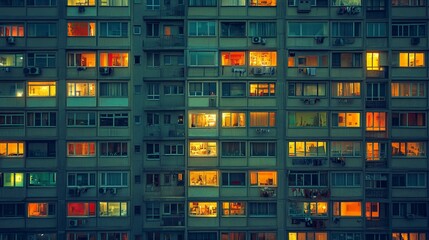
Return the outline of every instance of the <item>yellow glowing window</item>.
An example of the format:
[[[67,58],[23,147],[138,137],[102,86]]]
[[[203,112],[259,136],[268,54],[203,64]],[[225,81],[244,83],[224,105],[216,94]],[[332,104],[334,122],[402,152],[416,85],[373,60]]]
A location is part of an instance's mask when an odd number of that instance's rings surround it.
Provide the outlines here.
[[[358,217],[362,216],[362,209],[361,202],[334,202],[333,207],[333,214],[334,216],[353,217]]]
[[[95,95],[95,83],[67,83],[67,96],[70,97],[94,97]]]
[[[275,127],[276,125],[276,113],[274,112],[250,112],[250,126],[253,127]]]
[[[251,172],[250,175],[250,184],[254,186],[277,186],[277,172],[273,171],[260,171],[256,172]]]
[[[399,53],[399,66],[402,67],[423,67],[425,66],[424,57],[424,53]]]
[[[386,113],[384,112],[367,112],[366,115],[366,131],[386,131]]]
[[[94,53],[68,53],[67,62],[67,66],[72,67],[95,67],[96,65],[96,54]]]
[[[326,156],[326,142],[319,141],[321,142],[313,141],[308,141],[306,142],[289,142],[289,156],[301,157],[306,156]]]
[[[274,52],[250,52],[249,55],[250,62],[250,66],[277,66],[277,53],[273,51]]]
[[[213,157],[217,156],[217,143],[215,142],[190,142],[190,156],[193,157]]]
[[[67,216],[70,217],[78,217],[91,216],[95,216],[96,206],[95,202],[69,202],[71,203],[67,203]]]
[[[192,113],[190,114],[189,115],[189,127],[192,128],[216,128],[217,124],[217,116],[216,114],[204,113]]]
[[[250,6],[269,7],[272,6],[276,6],[276,0],[251,0],[250,2]]]
[[[103,67],[128,67],[128,53],[100,53],[100,66]]]
[[[18,25],[0,25],[0,37],[23,37],[24,35],[24,25],[20,24],[16,24]]]
[[[218,186],[218,172],[216,171],[190,171],[190,186]]]
[[[95,26],[96,26],[95,22],[69,22],[68,25],[68,35],[66,36],[73,37],[91,37],[95,36]]]
[[[194,217],[217,217],[217,202],[190,202],[189,205],[189,216]]]
[[[304,202],[303,205],[304,210],[304,214],[307,215],[316,216],[327,215],[328,210],[328,206],[327,202]]]
[[[102,217],[120,217],[127,216],[128,214],[127,202],[100,202],[99,205],[99,215]]]
[[[23,157],[24,153],[24,143],[20,142],[0,142],[0,157]]]
[[[54,207],[49,205],[48,203],[28,203],[28,217],[47,217],[47,216],[55,214]]]
[[[230,216],[245,215],[245,212],[246,206],[245,202],[223,202],[222,205],[222,215],[225,216]]]
[[[379,218],[380,216],[380,203],[376,202],[368,202],[364,205],[366,206],[365,213],[366,218],[370,219],[373,218]]]
[[[380,54],[375,52],[368,52],[366,55],[366,64],[367,70],[381,70],[380,65]]]
[[[27,83],[28,89],[28,96],[31,97],[52,97],[56,96],[56,82],[29,82]]]
[[[316,233],[310,232],[289,232],[288,237],[289,240],[305,240],[309,239],[322,240],[327,240],[327,233],[325,232],[314,232]]]
[[[338,127],[349,127],[347,128],[356,127],[360,127],[360,113],[334,113],[333,116],[333,126]]]
[[[3,187],[24,187],[24,174],[22,173],[3,173]]]
[[[240,113],[229,112],[225,113],[222,113],[222,127],[245,127],[246,123],[245,117],[245,113]]]
[[[67,2],[67,6],[95,6],[95,0],[68,0]]]
[[[74,157],[79,156],[95,156],[95,142],[74,142],[70,143],[71,142],[67,143],[68,153],[67,155],[70,156]]]
[[[245,65],[245,52],[222,52],[221,54],[222,62],[222,66],[240,66]]]
[[[357,97],[361,95],[360,88],[360,83],[358,82],[336,82],[338,83],[333,83],[333,96],[336,97]]]
[[[256,97],[257,96],[275,96],[275,83],[253,83],[249,84],[249,95],[252,96]]]

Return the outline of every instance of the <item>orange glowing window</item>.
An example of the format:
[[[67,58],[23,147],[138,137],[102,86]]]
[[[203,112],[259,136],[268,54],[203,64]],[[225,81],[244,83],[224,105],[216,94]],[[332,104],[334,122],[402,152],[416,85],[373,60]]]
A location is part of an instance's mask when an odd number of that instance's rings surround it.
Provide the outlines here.
[[[277,172],[273,171],[265,171],[267,172],[261,171],[257,171],[259,172],[251,172],[250,175],[250,185],[257,186],[277,186]]]
[[[366,207],[365,214],[366,218],[379,218],[380,216],[380,203],[376,202],[368,202],[366,203]]]
[[[358,217],[362,216],[362,211],[361,202],[334,202],[333,207],[333,214],[334,216],[351,217]]]
[[[67,144],[68,152],[67,156],[78,157],[86,156],[85,157],[91,156],[95,156],[95,142],[70,142],[68,143]]]
[[[276,6],[276,0],[251,0],[250,2],[250,6],[269,7],[274,6]]]
[[[402,67],[423,67],[425,66],[424,57],[425,59],[424,53],[420,53],[410,52],[411,53],[406,52],[404,53],[399,53],[399,66]]]
[[[100,53],[100,66],[103,67],[128,67],[128,53]]]
[[[386,131],[386,112],[367,112],[366,115],[366,131]]]
[[[55,206],[47,203],[28,203],[28,217],[44,217],[53,216],[55,213]]]
[[[249,55],[249,62],[250,66],[277,66],[277,52],[273,51],[271,52],[250,52]]]
[[[245,52],[222,52],[221,54],[222,62],[222,66],[241,66],[245,65]]]
[[[24,153],[24,143],[22,142],[0,142],[0,157],[23,157]]]
[[[68,25],[68,36],[71,37],[91,37],[95,36],[95,22],[69,22]]]
[[[24,35],[24,25],[22,24],[12,24],[10,25],[0,25],[0,37],[23,37]]]
[[[95,202],[72,202],[67,204],[67,216],[71,217],[84,216],[95,216],[96,209],[96,205]]]

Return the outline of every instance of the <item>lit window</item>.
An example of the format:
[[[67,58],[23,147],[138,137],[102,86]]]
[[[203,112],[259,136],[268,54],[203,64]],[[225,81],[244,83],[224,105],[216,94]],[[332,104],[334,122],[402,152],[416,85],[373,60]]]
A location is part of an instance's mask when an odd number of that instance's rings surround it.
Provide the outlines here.
[[[289,204],[291,204],[289,212],[290,215],[297,215],[310,217],[311,216],[327,216],[328,212],[328,203],[326,202],[292,202]]]
[[[129,6],[129,0],[108,0],[106,1],[102,1],[100,2],[100,6],[104,6],[102,7],[108,6],[113,7],[117,7],[122,6],[120,7]]]
[[[414,53],[401,52],[403,53],[399,53],[399,67],[423,67],[425,66],[425,62],[424,59],[425,55],[424,53],[420,53],[412,52]]]
[[[276,6],[276,0],[250,0],[250,6],[267,7]]]
[[[104,217],[123,217],[128,216],[128,203],[126,202],[100,202],[99,205],[99,216]]]
[[[192,217],[217,217],[217,202],[190,202],[189,205],[189,216]]]
[[[294,157],[316,156],[326,156],[326,142],[316,141],[308,141],[304,142],[289,142],[289,156]]]
[[[271,96],[275,96],[275,88],[276,84],[274,83],[250,83],[249,86],[249,96]]]
[[[245,127],[246,125],[246,119],[245,113],[237,112],[226,112],[222,113],[222,127]]]
[[[70,83],[71,82],[67,83],[67,96],[70,97],[95,97],[95,83],[90,83],[92,82],[87,83],[83,82],[76,82]]]
[[[95,187],[96,177],[95,173],[91,173],[85,172],[77,173],[71,172],[73,173],[67,173],[67,186],[70,187],[79,187],[77,186],[84,187]]]
[[[410,113],[405,112],[392,112],[392,126],[395,127],[425,127],[426,125],[426,114],[424,113],[418,113],[414,112]]]
[[[128,187],[128,183],[129,173],[127,172],[101,172],[99,176],[100,177],[99,181],[100,185],[100,187]]]
[[[23,54],[0,54],[0,67],[23,67],[23,58],[24,60]]]
[[[28,203],[28,216],[29,218],[38,217],[44,217],[55,216],[55,205],[51,203]]]
[[[95,156],[95,142],[71,142],[67,143],[68,152],[67,156],[72,157],[90,157]]]
[[[401,156],[406,157],[423,157],[427,156],[425,150],[426,146],[425,142],[393,142],[391,143],[392,151],[392,156],[395,157]]]
[[[380,218],[380,207],[381,207],[379,202],[366,202],[365,205],[365,216],[367,220],[373,219],[377,219]]]
[[[216,157],[217,155],[217,143],[215,142],[190,142],[190,156],[193,157]]]
[[[246,206],[245,202],[222,202],[222,215],[225,216],[244,216],[246,213]]]
[[[341,113],[333,113],[332,116],[332,123],[334,127],[337,127],[356,128],[360,127],[360,113],[356,113],[345,112]]]
[[[426,96],[426,83],[424,82],[398,82],[394,83],[391,83],[391,92],[392,98],[421,98]]]
[[[360,202],[334,202],[333,205],[333,214],[334,216],[351,217],[361,217],[362,215],[362,203]]]
[[[274,112],[250,112],[250,127],[275,127],[276,125],[276,113]]]
[[[95,0],[67,0],[67,6],[95,6]]]
[[[31,97],[55,97],[56,95],[56,82],[29,82],[27,83],[28,89],[28,96]]]
[[[249,55],[249,65],[252,66],[277,66],[277,52],[273,52],[250,52]]]
[[[216,128],[217,126],[217,115],[213,113],[190,113],[189,116],[189,127],[192,128]]]
[[[366,115],[366,131],[386,131],[386,117],[387,113],[385,112],[367,112]]]
[[[100,156],[107,157],[127,157],[128,155],[128,143],[126,142],[100,142]]]
[[[218,172],[216,171],[190,171],[190,186],[218,186]]]
[[[96,55],[97,54],[88,52],[89,53],[68,53],[67,56],[67,66],[70,67],[95,67],[96,65]]]
[[[372,142],[367,142],[366,145],[366,161],[376,161],[385,160],[387,156],[387,148],[386,143]]]
[[[23,157],[24,153],[24,143],[22,142],[0,142],[0,157]]]
[[[96,207],[95,202],[71,202],[67,203],[67,216],[70,217],[84,217],[95,216]]]
[[[366,64],[367,70],[377,70],[377,71],[381,70],[380,63],[380,54],[376,52],[367,52],[366,55]]]
[[[95,35],[95,22],[69,22],[68,25],[68,31],[67,36],[72,37],[94,37]]]
[[[107,53],[104,52],[100,53],[100,67],[128,67],[128,53]]]
[[[0,173],[0,179],[2,176],[2,180],[1,178],[0,181],[2,181],[2,183],[0,183],[0,186],[7,187],[24,187],[24,173],[14,173],[2,172],[4,173]]]
[[[24,126],[24,113],[22,112],[0,112],[0,127],[9,127]]]
[[[277,186],[277,172],[273,171],[251,171],[250,174],[250,185],[255,186]]]
[[[291,240],[308,240],[313,239],[322,240],[326,240],[328,239],[327,234],[326,232],[289,232],[288,235],[288,239]],[[359,240],[362,238],[334,238],[333,239],[339,240],[354,239]],[[331,235],[332,235],[336,233],[331,233]]]
[[[24,37],[24,25],[22,24],[15,24],[9,23],[11,24],[0,24],[0,37]]]
[[[331,156],[342,157],[357,157],[361,156],[361,147],[360,142],[344,141],[332,141],[331,144]]]
[[[56,185],[56,173],[54,172],[31,172],[33,173],[28,173],[28,178],[27,176],[28,182],[28,186],[31,187],[55,187]]]
[[[288,96],[297,97],[322,97],[326,96],[326,84],[324,83],[304,83],[298,82],[300,83],[290,83],[288,86],[289,90],[288,92]]]
[[[221,65],[224,66],[241,66],[245,65],[245,52],[221,52],[221,56],[222,60]]]
[[[288,67],[327,67],[328,65],[328,55],[326,54],[312,55],[308,55],[301,53],[295,53],[295,55],[293,56],[289,56],[288,59]]]
[[[288,121],[288,127],[291,128],[304,128],[311,127],[309,128],[316,127],[327,127],[327,113],[325,112],[289,112]]]

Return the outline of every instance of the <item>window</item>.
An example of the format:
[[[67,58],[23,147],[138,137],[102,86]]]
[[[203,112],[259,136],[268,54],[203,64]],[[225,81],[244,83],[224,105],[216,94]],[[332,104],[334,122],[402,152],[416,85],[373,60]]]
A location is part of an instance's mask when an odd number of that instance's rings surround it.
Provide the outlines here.
[[[426,83],[424,82],[392,82],[391,85],[391,92],[392,98],[421,98],[426,96]]]
[[[249,54],[249,65],[252,66],[277,66],[277,52],[273,51],[274,52],[255,52],[251,51]]]
[[[4,202],[0,203],[0,218],[14,218],[18,217],[23,218],[25,215],[25,207],[24,203],[11,203]],[[0,239],[8,240],[11,235],[6,236],[5,233],[0,233]],[[11,238],[11,240],[24,240],[24,238]]]
[[[96,124],[96,116],[94,112],[68,112],[67,115],[67,126],[70,127],[86,127],[95,126]]]
[[[288,177],[289,183],[289,187],[324,187],[328,186],[328,174],[325,172],[291,172]]]
[[[319,96],[321,97],[326,96],[326,84],[324,83],[310,83],[298,82],[296,83],[289,83],[289,89],[288,96],[298,97]]]
[[[374,142],[367,142],[366,145],[366,161],[374,161],[385,160],[387,156],[387,147],[386,143]]]
[[[189,28],[188,32],[188,36],[216,36],[216,22],[214,21],[190,21],[188,26]]]
[[[126,202],[100,202],[99,205],[99,216],[102,217],[124,217],[128,216],[128,203]]]
[[[100,22],[100,37],[128,37],[128,23],[126,22]]]
[[[246,125],[246,116],[244,112],[223,112],[222,115],[222,127],[226,128],[233,127],[235,128],[240,127],[245,127]]]
[[[366,173],[365,178],[365,188],[368,189],[387,189],[388,187],[388,174],[382,173]]]
[[[274,112],[250,112],[250,127],[275,127],[276,125],[276,113]]]
[[[188,235],[188,240],[203,240],[201,239],[208,240],[217,240],[217,233],[215,232],[189,232]]]
[[[163,210],[162,215],[167,216],[183,216],[185,211],[185,207],[183,203],[163,203]]]
[[[426,146],[425,142],[392,142],[391,146],[392,148],[392,156],[395,157],[403,156],[404,157],[418,157],[418,156],[422,157],[426,156],[426,152],[425,150]]]
[[[100,67],[128,67],[128,53],[113,53],[101,52],[100,55]]]
[[[214,82],[190,82],[189,85],[189,96],[209,96],[216,95],[217,91],[216,90],[216,83]]]
[[[0,82],[0,97],[15,97],[13,98],[19,97],[23,97],[24,93],[24,83],[22,82],[2,82],[4,81]]]
[[[333,0],[332,3],[333,6],[360,6],[362,5],[361,0]]]
[[[96,153],[95,146],[95,142],[68,142],[67,145],[68,152],[67,155],[69,157],[94,157]]]
[[[332,173],[332,185],[336,187],[360,187],[361,185],[361,174],[359,173],[350,173],[334,172],[336,173]]]
[[[313,53],[290,53],[289,57],[288,58],[288,67],[328,67],[328,54],[324,53],[321,53],[313,55],[307,55]]]
[[[211,66],[213,67],[218,65],[217,56],[217,52],[213,51],[190,51],[189,54],[189,66],[193,67],[198,66]]]
[[[159,83],[148,83],[147,86],[147,99],[150,100],[159,100],[160,98],[160,87]]]
[[[11,127],[24,126],[24,113],[22,112],[0,112],[0,127]]]
[[[242,157],[246,156],[246,146],[245,142],[222,142],[222,156],[225,157]]]
[[[250,145],[250,156],[255,157],[272,157],[276,156],[276,143],[274,142],[251,142]]]
[[[219,239],[226,240],[242,240],[246,239],[246,233],[244,232],[222,232],[221,234],[221,238]]]
[[[367,52],[366,55],[366,69],[369,70],[381,71],[382,69],[380,65],[380,53],[376,52]]]
[[[146,24],[146,37],[159,37],[159,23],[155,22],[150,22]]]
[[[70,37],[94,37],[95,35],[95,29],[96,25],[95,22],[68,22],[67,27],[68,25],[68,29],[67,36]]]
[[[0,142],[0,157],[23,157],[24,153],[24,143],[22,142]]]
[[[26,125],[29,127],[55,127],[56,125],[56,112],[27,112],[27,121]],[[0,123],[1,125],[1,121],[0,119]]]
[[[335,37],[360,37],[361,35],[361,22],[333,22],[332,25],[332,36]]]
[[[29,188],[30,187],[55,187],[56,185],[56,173],[54,172],[32,172],[27,174],[27,179]]]
[[[1,1],[0,3],[0,7],[7,7],[24,6],[24,0],[11,0],[13,1],[7,0],[9,1]],[[30,2],[31,0],[27,2],[27,5],[31,5]],[[0,236],[3,236],[1,233]],[[52,0],[54,1],[56,0]],[[7,239],[6,237],[5,239]]]
[[[0,173],[0,187],[5,187],[18,188],[24,187],[25,180],[24,179],[24,173],[14,172],[4,172]]]
[[[56,23],[28,23],[27,26],[27,33],[28,37],[56,37],[57,35],[57,27]]]
[[[127,127],[129,123],[129,114],[127,113],[100,113],[99,116],[99,121],[100,127]]]
[[[392,0],[392,6],[398,7],[417,6],[425,6],[425,1],[421,0]]]
[[[192,217],[217,217],[217,202],[189,202],[189,216]]]
[[[85,53],[68,53],[67,56],[67,66],[70,67],[95,67],[96,65],[96,55],[95,53],[87,52]]]
[[[276,0],[269,1],[257,0],[250,0],[249,6],[250,4],[250,6],[267,7],[272,7],[276,6]]]
[[[326,142],[319,142],[308,141],[304,142],[289,142],[289,156],[294,157],[315,156],[326,156]]]
[[[335,68],[358,68],[362,67],[362,53],[332,53],[332,67]]]
[[[388,239],[388,234],[384,233],[376,233],[372,234],[367,234],[365,235],[365,239],[370,240],[388,240],[389,238]],[[394,240],[398,240],[400,239],[396,239]]]
[[[0,53],[0,67],[23,67],[23,63],[24,55],[22,54],[4,53]]]
[[[153,221],[155,221],[160,219],[160,203],[158,202],[147,202],[146,205],[146,220]]]
[[[215,142],[190,142],[190,156],[193,157],[216,157],[217,155],[217,143]]]
[[[246,173],[242,172],[226,172],[222,173],[222,186],[246,186]]]
[[[316,216],[327,216],[328,214],[328,203],[326,202],[290,202],[289,214],[293,216],[303,216],[307,217]]]
[[[56,213],[56,208],[55,204],[51,203],[33,203],[29,202],[27,206],[28,210],[28,217],[31,218],[37,218],[41,217],[43,218],[50,217],[54,217]]]
[[[386,131],[386,125],[387,113],[385,112],[367,112],[366,115],[366,131]]]
[[[147,143],[146,146],[146,154],[147,160],[159,160],[160,158],[160,144],[156,143]]]
[[[345,202],[334,202],[333,205],[333,216],[350,217],[361,217],[362,215],[362,203],[360,202],[347,202],[343,201]]]
[[[277,214],[277,206],[276,202],[250,202],[248,205],[249,212],[249,216],[253,217],[258,216],[276,216]],[[266,239],[264,238],[259,237],[257,238],[251,238],[254,239]],[[268,239],[266,240],[271,239],[275,240],[275,238],[266,238]]]
[[[221,65],[224,66],[244,66],[245,64],[245,52],[223,52],[225,51],[221,52]]]
[[[257,97],[258,96],[275,96],[275,83],[250,83],[249,86],[249,96]]]
[[[48,158],[55,157],[56,157],[56,142],[54,141],[27,141],[27,154],[26,156],[30,158],[37,158],[44,157],[42,158],[50,157]]]
[[[360,127],[361,123],[360,125],[361,120],[360,117],[360,113],[353,113],[347,112],[344,112],[340,113],[333,113],[332,116],[332,125],[335,127],[355,128],[356,128]]]
[[[70,202],[68,203],[67,204],[67,217],[93,217],[95,216],[96,206],[95,202]]]
[[[97,0],[67,0],[67,6],[95,6],[95,1]]]
[[[128,187],[128,175],[130,175],[126,172],[101,172],[99,176],[100,176],[100,187]]]
[[[192,128],[216,128],[217,126],[217,115],[214,113],[190,113],[189,116],[189,127]]]
[[[291,128],[304,128],[311,127],[309,128],[316,127],[327,127],[327,113],[325,112],[289,112],[288,119],[288,127]]]
[[[372,37],[387,37],[387,23],[383,23],[372,22],[368,23],[367,24],[367,37],[371,38]],[[384,4],[384,0],[379,2],[383,2]]]
[[[303,22],[289,22],[288,27],[289,25],[288,32],[288,36],[293,37],[315,37],[326,36],[328,35],[327,24],[322,22],[313,22],[309,23]]]
[[[396,202],[392,203],[392,216],[394,217],[398,217],[407,218],[410,214],[414,217],[419,217],[423,218],[427,217],[427,203],[421,202],[403,202],[395,203]]]
[[[89,240],[96,239],[96,233],[92,232],[93,233],[81,232],[67,232],[66,237],[67,240]],[[104,238],[107,239],[109,238]],[[121,240],[123,240],[122,238]]]
[[[426,115],[425,113],[409,112],[392,112],[392,126],[395,127],[425,127],[426,125]]]
[[[56,57],[55,53],[27,53],[27,67],[47,67],[52,68],[56,67]]]
[[[105,157],[127,157],[128,155],[128,143],[126,142],[100,142],[100,156]]]
[[[164,94],[167,95],[183,95],[184,93],[184,87],[180,85],[168,85],[164,86]]]
[[[276,187],[277,185],[277,172],[275,171],[251,171],[250,174],[250,185],[253,186],[272,186]]]
[[[101,6],[105,7],[103,6],[118,7],[122,7],[129,6],[129,0],[108,0],[106,1],[102,1],[100,2],[100,6]]]
[[[189,185],[192,186],[213,186],[217,187],[219,185],[218,182],[218,172],[216,171],[190,171],[190,181]]]
[[[147,55],[147,59],[146,64],[147,62],[147,67],[151,68],[160,67],[160,53],[156,52],[148,52]]]
[[[164,155],[184,155],[184,146],[182,144],[170,145],[172,144],[168,144],[164,145]]]
[[[192,7],[213,7],[217,6],[217,0],[189,0],[189,6]]]
[[[146,122],[148,126],[157,125],[161,124],[160,123],[160,114],[158,113],[154,113],[148,112],[147,115],[147,119],[146,119],[147,121]]]
[[[160,0],[148,0],[146,4],[146,9],[149,10],[159,10],[160,8]]]
[[[221,34],[220,32],[221,37],[245,37],[246,35],[246,31],[245,26],[246,28],[246,23],[244,22],[221,22]],[[222,5],[225,6],[244,6],[245,4],[245,0],[222,0]],[[225,4],[232,4],[230,5],[223,5]]]
[[[410,52],[403,52],[399,53],[399,67],[424,67],[425,65],[425,60],[424,62],[425,55],[424,53]]]
[[[222,83],[222,97],[242,97],[246,96],[246,84],[244,83]]]
[[[392,23],[392,37],[425,37],[426,35],[426,24],[422,23]]]
[[[386,88],[386,83],[372,82],[374,83],[367,83],[366,88],[367,86],[366,93],[366,100],[373,101],[384,101],[386,96],[386,92],[387,86]]]
[[[327,233],[325,232],[289,232],[288,235],[288,239],[291,240],[300,240],[298,239],[307,240],[314,239],[323,240],[327,240],[328,238]],[[360,240],[360,238],[346,238],[342,239],[338,238],[332,238],[335,240],[344,240],[351,239]],[[331,237],[332,236],[336,233],[331,233]]]
[[[72,173],[67,173],[67,186],[70,187],[95,187],[96,183],[96,177],[95,173],[85,172],[70,172]]]
[[[223,217],[228,216],[245,216],[246,212],[246,203],[244,202],[222,202],[222,215]],[[222,239],[224,239],[223,237]]]
[[[126,82],[102,82],[101,81],[99,90],[100,97],[118,97],[127,98],[128,96],[128,83]]]
[[[251,37],[275,37],[277,36],[276,27],[276,22],[250,22],[249,25],[249,31],[248,36]]]
[[[93,82],[68,82],[67,85],[67,96],[70,97],[95,97],[95,83]]]
[[[361,147],[360,142],[344,141],[332,141],[331,144],[331,156],[340,157],[357,157],[361,156]]]
[[[9,23],[8,24],[2,23],[4,24],[0,24],[0,37],[24,37],[24,26],[23,24],[19,24]],[[0,3],[0,7],[2,5],[4,5]]]
[[[416,188],[426,188],[426,177],[427,179],[426,173],[404,173],[398,174],[394,173],[393,175],[392,173],[392,187],[403,187],[407,188],[411,187]]]
[[[29,82],[27,83],[28,91],[28,96],[31,97],[55,97],[56,95],[56,82]]]

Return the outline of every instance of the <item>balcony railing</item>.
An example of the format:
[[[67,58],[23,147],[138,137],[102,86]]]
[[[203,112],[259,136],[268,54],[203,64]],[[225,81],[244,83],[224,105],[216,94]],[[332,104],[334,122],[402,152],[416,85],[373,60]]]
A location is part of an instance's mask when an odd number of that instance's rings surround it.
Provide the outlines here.
[[[366,197],[371,198],[388,198],[388,189],[365,189],[365,193]]]
[[[316,199],[327,198],[330,196],[330,192],[329,188],[292,188],[292,193],[291,197],[300,197],[312,199]]]
[[[267,187],[263,187],[261,188],[260,189],[260,197],[262,197],[271,198],[276,197],[277,193],[276,195],[276,190],[275,188]]]
[[[327,159],[325,158],[293,158],[292,161],[292,165],[304,165],[321,166],[326,166]]]
[[[171,35],[169,36],[162,36],[158,38],[149,39],[143,42],[143,47],[147,47],[145,48],[152,47],[184,47],[185,43],[185,39],[183,35]]]
[[[374,218],[370,219],[367,219],[366,222],[366,226],[367,228],[371,228],[388,227],[389,226],[389,222],[387,218]]]
[[[163,216],[161,220],[161,226],[183,226],[184,224],[184,216],[182,215],[175,215],[171,216]]]
[[[365,163],[366,168],[386,168],[387,166],[387,160],[369,160],[367,159]]]
[[[386,108],[387,104],[386,100],[384,99],[377,99],[379,100],[373,99],[366,99],[366,107],[369,108]]]

